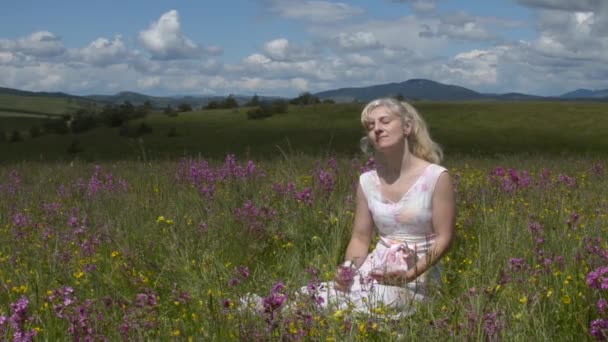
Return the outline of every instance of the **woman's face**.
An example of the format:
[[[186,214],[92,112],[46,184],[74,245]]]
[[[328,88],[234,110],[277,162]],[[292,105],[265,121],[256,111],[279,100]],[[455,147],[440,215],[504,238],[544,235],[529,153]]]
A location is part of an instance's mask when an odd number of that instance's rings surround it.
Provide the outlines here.
[[[367,136],[372,146],[377,150],[381,151],[403,143],[410,131],[411,127],[410,123],[403,124],[401,118],[389,112],[386,107],[381,106],[372,110],[365,121],[365,127],[367,131]]]

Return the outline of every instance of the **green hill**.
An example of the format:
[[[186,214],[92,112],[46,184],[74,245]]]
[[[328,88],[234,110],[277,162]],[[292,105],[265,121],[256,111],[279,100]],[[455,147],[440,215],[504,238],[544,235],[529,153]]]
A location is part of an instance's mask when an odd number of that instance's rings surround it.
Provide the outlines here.
[[[9,94],[0,94],[0,112],[9,113],[16,113],[35,114],[44,116],[49,115],[61,115],[69,113],[75,110],[83,105],[83,102],[69,97],[55,97],[33,96],[29,96]]]
[[[167,158],[175,159],[184,156],[201,155],[207,157],[221,157],[228,153],[266,158],[280,157],[283,152],[322,154],[327,153],[358,154],[359,139],[364,135],[359,121],[362,104],[321,104],[309,106],[291,106],[287,114],[278,115],[262,120],[247,120],[246,109],[185,112],[174,118],[159,114],[153,114],[144,120],[151,132],[136,139],[119,135],[119,128],[100,127],[77,136],[50,134],[16,143],[0,142],[0,160],[46,159],[50,160],[75,158],[65,151],[75,137],[82,151],[75,156],[86,160],[142,158],[146,159]],[[427,119],[432,135],[444,148],[447,156],[459,154],[552,153],[608,153],[608,144],[604,134],[608,129],[608,103],[576,102],[473,102],[445,103],[421,102],[416,105]],[[131,131],[136,131],[143,120],[129,123]],[[175,137],[168,136],[172,130]]]

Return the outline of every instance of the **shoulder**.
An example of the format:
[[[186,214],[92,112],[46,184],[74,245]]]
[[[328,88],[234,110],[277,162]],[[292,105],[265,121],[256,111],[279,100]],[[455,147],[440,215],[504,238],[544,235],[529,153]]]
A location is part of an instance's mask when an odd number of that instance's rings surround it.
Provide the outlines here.
[[[427,166],[427,172],[428,172],[426,177],[428,182],[428,185],[433,191],[438,187],[442,189],[444,188],[444,185],[437,186],[441,183],[445,183],[446,182],[451,184],[451,178],[448,169],[442,166],[437,164],[432,163]]]
[[[366,182],[370,182],[374,180],[377,176],[377,174],[376,170],[370,170],[363,173],[359,176],[360,183],[362,184]]]
[[[449,172],[448,169],[438,164],[432,163],[431,163],[427,166],[432,172],[432,173],[438,176],[445,172]]]
[[[374,191],[376,183],[377,175],[376,170],[370,170],[363,173],[359,176],[359,185],[362,191],[366,198],[370,198],[370,197]]]

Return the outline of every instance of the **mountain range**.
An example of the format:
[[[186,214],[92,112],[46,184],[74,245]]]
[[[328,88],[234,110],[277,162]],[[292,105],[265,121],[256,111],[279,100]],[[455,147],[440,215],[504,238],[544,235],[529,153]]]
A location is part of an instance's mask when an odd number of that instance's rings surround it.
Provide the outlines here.
[[[473,101],[484,100],[507,101],[536,100],[581,100],[608,101],[608,89],[598,90],[579,89],[557,96],[546,97],[519,93],[509,93],[497,94],[477,92],[461,86],[445,84],[426,79],[413,79],[398,83],[390,83],[354,88],[344,88],[319,92],[312,94],[322,100],[331,99],[337,102],[367,102],[376,98],[390,96],[401,96],[406,99],[413,100],[444,101]],[[188,103],[195,107],[205,106],[211,101],[225,99],[221,96],[183,96],[167,97],[151,96],[134,92],[125,91],[112,95],[96,95],[80,96],[72,95],[61,92],[33,92],[0,87],[0,94],[26,96],[59,97],[113,104],[120,104],[128,101],[135,105],[140,105],[148,101],[156,108],[163,108],[169,105],[175,107],[183,103]],[[252,96],[246,95],[233,95],[240,105],[250,100]],[[280,97],[258,96],[261,101],[276,99]]]

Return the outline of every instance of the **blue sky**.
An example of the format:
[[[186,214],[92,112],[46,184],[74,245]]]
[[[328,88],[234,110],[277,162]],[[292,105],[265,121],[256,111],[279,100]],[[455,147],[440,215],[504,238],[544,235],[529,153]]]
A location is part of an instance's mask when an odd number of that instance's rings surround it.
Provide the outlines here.
[[[22,0],[4,3],[0,20],[0,86],[37,91],[61,91],[77,94],[111,94],[126,90],[155,95],[252,94],[294,96],[304,91],[313,92],[344,87],[354,87],[424,78],[467,87],[482,92],[523,92],[544,95],[555,95],[579,88],[608,89],[608,0],[387,0],[365,1],[285,0],[172,1],[54,1],[36,1]]]

